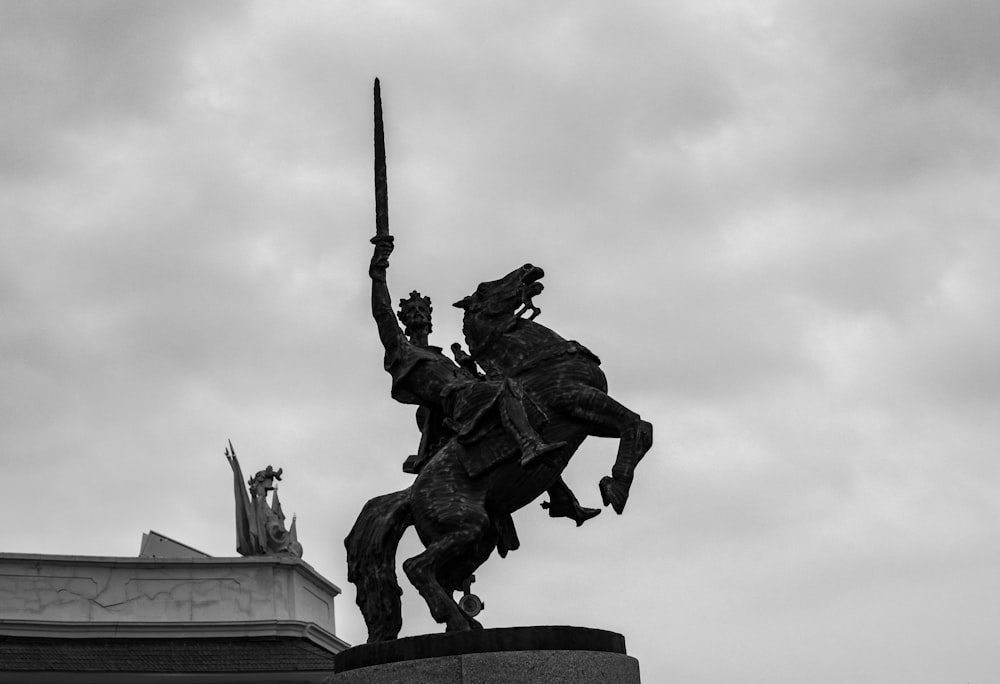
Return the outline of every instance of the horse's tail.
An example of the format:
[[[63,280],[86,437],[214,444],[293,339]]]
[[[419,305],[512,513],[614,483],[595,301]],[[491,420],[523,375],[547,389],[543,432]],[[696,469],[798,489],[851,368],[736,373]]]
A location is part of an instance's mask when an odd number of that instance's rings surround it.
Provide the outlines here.
[[[395,569],[395,557],[399,541],[406,528],[414,523],[410,507],[410,488],[401,491],[374,498],[366,503],[345,541],[348,565],[348,580],[356,585],[356,601],[366,621],[369,643],[395,639],[402,626],[401,598],[402,591],[398,582]]]

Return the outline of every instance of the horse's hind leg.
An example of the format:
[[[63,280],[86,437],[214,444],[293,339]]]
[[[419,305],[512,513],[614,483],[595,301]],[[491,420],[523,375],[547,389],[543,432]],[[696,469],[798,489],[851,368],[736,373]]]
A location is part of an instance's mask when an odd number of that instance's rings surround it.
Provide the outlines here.
[[[592,434],[599,436],[618,436],[620,440],[616,459],[611,476],[602,478],[599,485],[604,505],[611,505],[617,514],[621,514],[627,501],[636,466],[652,445],[652,425],[647,421],[641,419],[639,415],[598,389],[585,386],[567,394],[569,412],[574,417],[585,421],[591,425]]]
[[[465,508],[452,517],[454,524],[450,525],[445,520],[445,525],[451,529],[427,545],[425,551],[403,562],[403,570],[426,602],[435,621],[446,624],[446,631],[466,631],[473,626],[448,591],[441,585],[438,574],[446,564],[461,563],[467,556],[476,555],[478,543],[488,531],[489,518],[484,509],[472,510]]]
[[[469,553],[464,555],[458,562],[449,564],[439,569],[438,576],[438,581],[447,593],[451,595],[466,588],[469,580],[474,578],[474,574],[489,557],[496,548],[497,536],[492,524],[485,535],[474,546]],[[482,625],[471,616],[462,611],[463,616],[471,629],[483,629]]]

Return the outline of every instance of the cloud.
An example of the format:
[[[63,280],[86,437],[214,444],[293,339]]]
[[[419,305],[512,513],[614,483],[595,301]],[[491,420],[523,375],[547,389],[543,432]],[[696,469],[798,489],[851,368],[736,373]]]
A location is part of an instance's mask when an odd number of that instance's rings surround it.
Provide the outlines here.
[[[984,638],[997,630],[982,594],[997,566],[992,541],[997,406],[995,235],[997,126],[987,3],[863,3],[768,3],[749,8],[721,2],[686,8],[563,2],[544,6],[383,3],[140,5],[78,2],[4,6],[0,93],[9,105],[1,124],[0,407],[7,419],[0,443],[13,482],[5,504],[28,521],[5,530],[5,550],[132,555],[149,527],[216,554],[232,553],[230,473],[221,452],[231,437],[247,470],[283,466],[282,505],[296,514],[308,561],[336,582],[344,582],[342,541],[365,499],[409,485],[399,465],[417,443],[412,407],[392,402],[366,299],[372,223],[370,94],[374,75],[382,78],[388,142],[391,228],[397,239],[388,281],[395,297],[416,288],[435,298],[435,343],[460,339],[460,313],[447,304],[529,260],[547,269],[539,321],[601,355],[613,396],[654,423],[657,443],[641,465],[625,516],[606,512],[579,530],[532,505],[517,514],[523,550],[482,567],[476,584],[490,625],[575,622],[623,631],[647,679],[792,681],[808,665],[830,681],[887,678],[927,681],[991,672]],[[590,439],[564,474],[585,505],[599,502],[596,484],[614,462],[615,441]],[[417,594],[405,588],[407,633],[436,630]],[[347,586],[338,629],[351,642],[365,638]],[[420,551],[411,534],[399,558]]]
[[[213,27],[240,16],[239,4],[204,3],[197,6],[155,6],[112,1],[83,3],[63,2],[5,5],[1,19],[5,27],[0,92],[8,104],[2,138],[4,175],[23,179],[41,171],[75,164],[74,145],[92,127],[121,127],[133,122],[158,118],[173,108],[174,96],[185,81],[185,50]]]

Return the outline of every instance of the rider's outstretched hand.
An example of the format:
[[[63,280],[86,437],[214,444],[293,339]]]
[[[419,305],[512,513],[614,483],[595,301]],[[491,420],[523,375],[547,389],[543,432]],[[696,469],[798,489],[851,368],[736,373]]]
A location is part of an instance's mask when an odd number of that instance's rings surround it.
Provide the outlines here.
[[[369,273],[371,278],[384,280],[386,275],[386,271],[389,265],[389,259],[394,247],[394,240],[392,236],[388,235],[379,235],[372,238],[371,241],[375,246],[374,253],[370,264]]]

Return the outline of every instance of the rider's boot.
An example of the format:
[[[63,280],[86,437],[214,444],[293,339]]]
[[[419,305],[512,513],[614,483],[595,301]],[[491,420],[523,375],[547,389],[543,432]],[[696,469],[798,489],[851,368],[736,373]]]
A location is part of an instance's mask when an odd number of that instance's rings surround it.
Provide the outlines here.
[[[549,510],[549,517],[567,517],[575,521],[578,527],[601,512],[601,509],[582,507],[573,493],[561,478],[548,490],[550,501],[541,503],[541,508]]]
[[[652,425],[644,420],[639,420],[636,425],[623,435],[622,442],[622,448],[613,468],[611,477],[604,476],[599,483],[599,487],[604,505],[611,505],[617,514],[622,514],[627,501],[635,467],[652,445]]]

